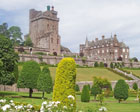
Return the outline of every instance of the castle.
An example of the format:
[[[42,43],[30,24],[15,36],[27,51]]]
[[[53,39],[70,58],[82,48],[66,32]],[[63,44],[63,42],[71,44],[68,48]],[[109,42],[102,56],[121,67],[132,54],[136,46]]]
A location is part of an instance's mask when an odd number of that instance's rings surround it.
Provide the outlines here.
[[[102,61],[106,62],[104,61],[125,61],[125,62],[129,61],[129,47],[124,44],[126,43],[120,42],[118,41],[116,33],[113,38],[112,36],[109,38],[105,38],[105,36],[103,35],[101,40],[100,41],[97,37],[95,40],[96,41],[88,41],[87,37],[85,43],[86,44],[81,44],[80,47],[80,54],[86,57],[87,57],[92,60]]]
[[[59,39],[61,39],[58,32],[59,19],[57,16],[57,12],[55,10],[54,12],[54,7],[47,6],[47,11],[44,12],[40,11],[36,11],[35,9],[31,9],[29,15],[29,34],[31,39],[33,43],[34,48],[35,48],[41,51],[44,51],[50,54],[60,55],[61,49],[61,42],[60,44],[61,40]]]

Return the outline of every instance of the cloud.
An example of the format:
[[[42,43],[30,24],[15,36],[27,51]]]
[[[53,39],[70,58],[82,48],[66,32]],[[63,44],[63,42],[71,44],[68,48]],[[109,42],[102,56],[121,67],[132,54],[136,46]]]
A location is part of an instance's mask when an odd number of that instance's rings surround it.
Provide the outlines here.
[[[93,40],[97,37],[102,38],[100,37],[104,34],[106,37],[110,37],[111,33],[114,34],[115,32],[118,36],[119,41],[124,41],[130,48],[131,54],[130,52],[131,57],[137,56],[140,60],[140,53],[139,49],[140,37],[140,10],[140,1],[138,0],[9,0],[0,0],[0,22],[1,22],[5,21],[1,18],[6,18],[9,24],[14,25],[12,24],[19,25],[24,33],[24,34],[28,33],[28,20],[29,22],[28,15],[29,9],[34,8],[38,10],[46,10],[46,5],[48,4],[53,5],[55,6],[55,10],[58,11],[58,17],[60,18],[59,31],[61,38],[62,44],[69,48],[74,52],[78,52],[79,50],[79,44],[84,43],[86,36],[88,36],[89,40]]]

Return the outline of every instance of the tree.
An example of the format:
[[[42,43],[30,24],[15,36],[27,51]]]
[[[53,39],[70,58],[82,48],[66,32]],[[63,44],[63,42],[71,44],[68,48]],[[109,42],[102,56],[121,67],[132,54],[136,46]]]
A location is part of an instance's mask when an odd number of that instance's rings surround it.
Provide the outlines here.
[[[104,63],[102,62],[100,62],[100,67],[104,67]]]
[[[44,97],[44,92],[47,92],[49,95],[52,91],[52,87],[53,89],[52,84],[52,78],[50,74],[50,70],[49,70],[48,66],[45,66],[40,74],[37,82],[37,86],[38,90],[43,91],[42,96],[43,99]]]
[[[94,65],[94,67],[99,67],[99,66],[98,62],[95,62]]]
[[[119,100],[118,101],[120,104],[121,100],[126,100],[128,97],[128,88],[126,82],[124,80],[120,79],[120,81],[119,79],[115,86],[114,91],[114,97]]]
[[[33,89],[37,88],[37,80],[40,73],[40,67],[38,63],[34,61],[28,61],[24,63],[23,68],[20,75],[18,79],[18,83],[17,84],[18,88],[29,88],[29,97],[32,97]]]
[[[86,85],[85,84],[82,90],[81,98],[81,102],[89,102],[90,100],[89,87]]]
[[[8,24],[6,23],[2,23],[4,24],[0,25],[0,35],[2,35],[6,37],[9,37]]]
[[[31,38],[28,36],[30,35],[28,35],[24,43],[24,45],[29,47],[33,47],[33,44]]]
[[[9,40],[11,39],[4,37],[6,36],[0,35],[0,58],[1,62],[0,75],[0,84],[7,85],[11,85],[15,83],[16,81],[16,79],[13,72],[14,72],[14,67],[15,69],[16,64],[18,61],[18,55],[15,53],[14,48],[11,41]]]
[[[75,91],[76,75],[76,66],[75,62],[73,58],[63,58],[59,63],[56,71],[56,75],[55,82],[53,90],[53,101],[60,101],[62,106],[67,106],[68,108],[72,106],[69,106],[72,104],[73,105],[73,109],[76,110],[76,104],[75,95]],[[70,95],[74,96],[73,97],[73,99],[72,100],[67,97]]]
[[[113,70],[114,66],[112,62],[111,61],[110,68],[112,68]]]
[[[93,85],[91,89],[91,93],[94,97],[94,100],[96,100],[96,97],[97,95],[102,93],[102,89],[97,85]]]
[[[138,62],[138,59],[135,57],[134,56],[131,60],[135,62]]]
[[[14,71],[13,71],[15,78],[16,83],[17,83],[19,74],[18,68],[18,64],[17,63],[14,67]]]
[[[136,92],[138,90],[138,86],[137,83],[133,83],[133,88]]]
[[[77,84],[76,83],[75,90],[76,92],[80,91],[79,85]]]
[[[10,39],[11,39],[14,45],[19,45],[22,40],[22,33],[20,27],[16,26],[13,26],[9,28]]]

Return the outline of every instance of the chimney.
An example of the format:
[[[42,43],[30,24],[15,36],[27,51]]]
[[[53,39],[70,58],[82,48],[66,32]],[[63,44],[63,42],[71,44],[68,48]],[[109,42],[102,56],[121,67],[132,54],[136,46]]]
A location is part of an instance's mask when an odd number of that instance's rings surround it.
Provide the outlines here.
[[[98,41],[98,38],[94,39],[97,41]]]
[[[104,40],[105,36],[103,34],[102,36],[102,40]]]
[[[52,6],[52,11],[54,11],[54,6]]]
[[[114,34],[114,38],[117,38],[117,36],[118,35]]]
[[[48,5],[47,7],[47,11],[50,11],[50,6]]]

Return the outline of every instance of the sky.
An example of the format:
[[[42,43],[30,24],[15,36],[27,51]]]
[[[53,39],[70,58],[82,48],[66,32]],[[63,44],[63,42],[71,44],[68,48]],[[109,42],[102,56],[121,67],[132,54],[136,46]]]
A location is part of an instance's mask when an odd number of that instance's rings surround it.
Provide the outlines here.
[[[4,23],[2,22],[7,22],[9,26],[18,26],[22,29],[23,35],[27,34],[29,31],[29,9],[34,9],[38,10],[45,11],[47,5],[54,6],[55,10],[58,11],[58,17],[60,18],[59,27],[59,33],[61,37],[61,44],[66,47],[67,47],[73,52],[79,52],[79,45],[85,43],[85,40],[87,36],[89,41],[94,40],[97,36],[100,40],[102,35],[105,35],[105,38],[109,38],[111,35],[117,34],[118,41],[122,41],[128,45],[130,49],[130,57],[136,57],[140,60],[140,0],[0,0],[0,24]]]

